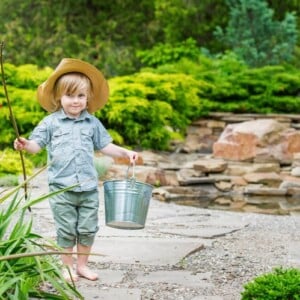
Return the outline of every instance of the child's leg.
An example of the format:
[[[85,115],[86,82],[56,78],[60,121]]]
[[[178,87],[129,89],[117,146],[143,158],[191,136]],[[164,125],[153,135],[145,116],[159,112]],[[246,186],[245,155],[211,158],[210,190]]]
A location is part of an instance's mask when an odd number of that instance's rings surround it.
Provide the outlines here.
[[[82,193],[81,204],[78,209],[78,219],[77,230],[78,234],[77,243],[77,252],[85,254],[83,255],[78,255],[77,260],[77,274],[90,280],[98,280],[98,274],[90,270],[88,266],[88,259],[96,234],[98,230],[98,215],[99,199],[98,190],[94,190],[92,191]]]
[[[61,255],[62,264],[68,268],[68,270],[65,270],[63,274],[65,279],[68,281],[76,281],[78,280],[78,276],[76,274],[73,269],[73,256],[72,258],[73,247],[69,247],[71,248],[64,248],[64,251],[70,253],[70,255],[66,254]]]
[[[69,281],[73,280],[74,281],[78,280],[78,277],[76,273],[73,268],[73,258],[71,253],[73,252],[73,248],[76,243],[77,231],[76,233],[77,215],[77,205],[76,201],[78,196],[72,192],[65,192],[56,194],[49,199],[50,206],[52,211],[57,233],[57,242],[60,247],[66,252],[70,252],[70,255],[61,255],[61,262],[70,270],[64,269],[63,274],[64,278]],[[50,186],[50,191],[54,192],[60,189],[54,186]],[[72,279],[69,277],[71,273]]]
[[[87,265],[88,261],[88,257],[91,250],[91,246],[85,246],[81,244],[78,244],[77,247],[77,252],[81,253],[85,253],[81,255],[79,254],[78,253],[77,262],[77,274],[87,279],[92,280],[97,280],[98,278],[98,274],[92,271],[91,271]]]
[[[72,254],[68,255],[67,254],[63,254],[62,256],[61,254],[61,258],[63,265],[64,265],[68,267],[72,270],[73,268],[73,259]],[[64,248],[64,252],[67,252],[72,253],[73,251],[73,247],[69,248]]]

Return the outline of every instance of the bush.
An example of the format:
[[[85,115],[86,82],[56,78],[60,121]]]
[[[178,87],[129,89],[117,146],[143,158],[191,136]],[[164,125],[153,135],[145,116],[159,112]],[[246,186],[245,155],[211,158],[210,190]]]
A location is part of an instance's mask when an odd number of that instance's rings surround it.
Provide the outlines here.
[[[199,116],[201,107],[198,95],[200,86],[198,82],[188,75],[182,74],[159,74],[149,71],[145,71],[129,76],[117,77],[110,80],[111,93],[110,100],[103,109],[94,114],[108,127],[119,133],[119,140],[125,140],[127,145],[139,146],[148,149],[168,150],[170,146],[170,141],[175,133],[183,135],[187,126],[191,120]]]
[[[300,269],[293,268],[287,269],[279,268],[275,268],[273,272],[259,276],[249,283],[244,286],[244,290],[241,294],[242,296],[242,300],[300,300]]]
[[[3,151],[0,151],[0,177],[1,175],[2,174],[21,174],[22,172],[22,167],[19,152],[7,149]],[[32,173],[33,169],[33,165],[30,160],[24,157],[24,161],[26,170],[27,170],[28,174]]]
[[[166,64],[171,63],[177,62],[183,58],[187,58],[192,60],[196,59],[200,53],[200,49],[197,45],[196,41],[190,38],[185,41],[174,45],[172,44],[158,44],[150,50],[141,50],[137,52],[137,56],[141,61],[142,64],[151,67],[155,67]]]
[[[219,111],[237,113],[300,113],[300,71],[292,65],[277,65],[251,69],[232,52],[213,58],[199,53],[197,59],[194,49],[191,53],[193,60],[188,59],[188,53],[179,53],[179,60],[174,63],[165,64],[155,68],[144,68],[141,72],[126,76],[116,77],[109,80],[110,92],[110,98],[107,104],[95,114],[112,134],[116,143],[124,146],[158,150],[169,150],[173,139],[179,139],[184,138],[187,126],[199,117],[206,116],[211,112]],[[45,80],[51,71],[47,68],[40,70],[31,65],[15,67],[7,64],[7,72],[9,93],[21,135],[27,137],[34,127],[47,113],[41,108],[36,99],[36,87],[41,81]],[[0,150],[11,146],[16,134],[10,121],[8,108],[3,94],[0,89]],[[36,166],[46,162],[46,155],[42,155],[33,163]],[[167,58],[162,57],[160,63],[170,62]],[[27,156],[32,161],[36,156]],[[177,59],[170,58],[171,63]],[[149,64],[152,64],[149,57]]]

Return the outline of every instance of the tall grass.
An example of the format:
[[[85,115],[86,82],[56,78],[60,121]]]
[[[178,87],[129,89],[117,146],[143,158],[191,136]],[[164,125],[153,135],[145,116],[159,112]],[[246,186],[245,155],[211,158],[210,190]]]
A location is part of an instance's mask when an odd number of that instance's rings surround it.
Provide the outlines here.
[[[10,190],[0,193],[0,299],[22,300],[33,299],[84,299],[82,295],[77,291],[75,285],[66,281],[62,275],[62,267],[55,255],[63,253],[54,243],[44,238],[33,231],[32,225],[33,221],[32,217],[28,212],[28,208],[50,197],[53,193],[42,196],[36,199],[29,199],[25,202],[20,194],[24,183]],[[38,172],[27,180],[28,182],[40,172]]]

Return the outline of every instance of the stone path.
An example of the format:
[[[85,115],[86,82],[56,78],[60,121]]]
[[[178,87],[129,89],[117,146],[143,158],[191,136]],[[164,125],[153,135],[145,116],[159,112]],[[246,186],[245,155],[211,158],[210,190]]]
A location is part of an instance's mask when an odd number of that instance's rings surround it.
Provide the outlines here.
[[[76,285],[86,300],[99,299],[116,300],[160,299],[147,297],[147,293],[154,287],[158,285],[164,285],[176,286],[176,292],[170,291],[168,299],[215,300],[223,300],[222,295],[217,296],[210,292],[214,287],[210,280],[211,272],[195,273],[180,268],[180,262],[186,257],[206,247],[211,246],[212,242],[220,237],[245,228],[248,224],[240,213],[225,213],[221,211],[212,211],[193,207],[179,206],[175,204],[151,200],[145,229],[139,230],[126,230],[116,229],[105,226],[103,198],[102,193],[100,209],[100,229],[92,252],[103,256],[90,256],[90,262],[98,270],[100,279],[94,283],[81,278]],[[34,224],[37,224],[39,233],[54,239],[55,231],[51,213],[47,200],[31,208],[34,219]],[[45,174],[41,173],[33,182],[31,198],[47,193]],[[299,244],[290,244],[289,259],[300,266]],[[191,293],[187,296],[189,289]]]

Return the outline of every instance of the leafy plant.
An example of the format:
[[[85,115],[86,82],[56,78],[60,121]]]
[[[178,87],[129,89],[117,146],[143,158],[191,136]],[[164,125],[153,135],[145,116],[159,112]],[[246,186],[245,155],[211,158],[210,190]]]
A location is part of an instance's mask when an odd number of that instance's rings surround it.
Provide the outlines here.
[[[196,40],[190,38],[185,41],[180,43],[172,44],[159,44],[155,45],[152,49],[148,50],[141,50],[137,52],[137,56],[141,61],[142,64],[151,67],[156,67],[162,65],[176,62],[183,58],[187,58],[193,60],[197,59],[197,58],[200,53],[200,49],[197,45]]]
[[[248,283],[244,286],[244,290],[241,294],[242,296],[242,300],[300,300],[300,269],[292,268],[287,269],[279,268],[275,268],[273,272],[269,273],[259,276],[252,281]]]
[[[287,62],[291,60],[293,56],[293,51],[296,44],[298,35],[296,17],[293,13],[286,13],[285,17],[281,22],[273,20],[274,11],[268,7],[267,2],[260,0],[227,0],[226,3],[230,10],[230,16],[228,25],[224,33],[221,27],[217,27],[214,35],[226,44],[241,58],[247,62],[250,66],[254,67],[278,64],[282,62]]]
[[[190,76],[183,74],[159,74],[144,70],[146,71],[129,76],[117,77],[110,80],[111,96],[109,101],[102,110],[94,113],[105,124],[107,128],[112,128],[120,134],[127,145],[131,145],[155,149],[169,149],[172,131],[183,135],[187,126],[193,118],[199,115],[200,108],[198,95],[199,89],[199,83]]]
[[[25,300],[35,298],[64,300],[76,298],[77,299],[83,299],[82,295],[77,291],[75,286],[65,281],[61,272],[61,266],[54,256],[62,253],[54,243],[46,240],[41,236],[33,232],[32,225],[32,216],[28,217],[26,214],[28,208],[42,201],[51,195],[44,195],[36,199],[24,201],[23,197],[18,195],[23,184],[13,189],[0,194],[0,204],[1,204],[0,217],[0,299],[23,299]],[[38,172],[26,181],[29,182]],[[51,289],[44,287],[48,285]]]
[[[19,174],[22,172],[22,168],[20,162],[20,157],[18,152],[8,149],[3,150],[5,151],[0,151],[0,175],[3,174]],[[25,159],[25,166],[28,171],[28,173],[32,173],[33,169],[33,165],[31,161],[29,159]]]

